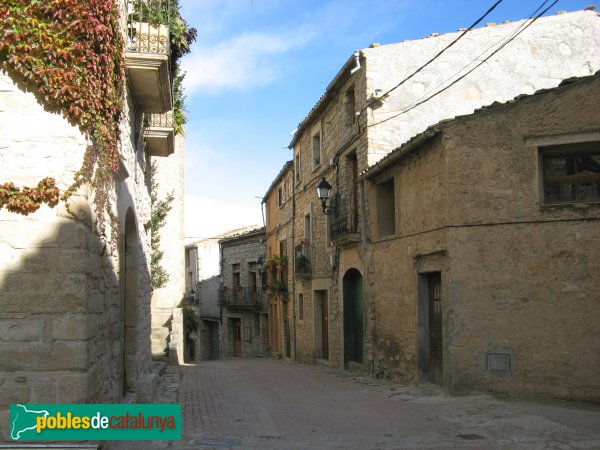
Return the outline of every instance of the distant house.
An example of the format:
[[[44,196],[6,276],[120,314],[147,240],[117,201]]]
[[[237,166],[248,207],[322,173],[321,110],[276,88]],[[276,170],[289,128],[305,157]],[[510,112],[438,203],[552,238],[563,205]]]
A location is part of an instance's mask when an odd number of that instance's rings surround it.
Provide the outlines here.
[[[262,273],[259,269],[260,261],[264,257],[265,231],[263,227],[239,235],[225,238],[219,241],[221,257],[220,261],[222,282],[219,287],[219,305],[221,309],[220,344],[220,353],[222,358],[231,356],[242,357],[252,357],[265,354],[265,348],[268,342],[267,325],[267,303],[262,287]]]
[[[265,261],[266,269],[263,276],[263,284],[267,288],[266,292],[268,303],[268,325],[269,335],[268,346],[270,354],[276,357],[280,356],[291,357],[295,331],[293,327],[295,321],[292,315],[295,309],[290,306],[290,297],[294,297],[287,289],[293,289],[294,283],[291,277],[292,271],[289,267],[296,259],[301,257],[308,261],[307,257],[301,252],[296,255],[296,251],[288,253],[288,242],[292,242],[292,224],[294,185],[294,170],[293,161],[287,161],[269,188],[263,199],[266,226]],[[282,256],[288,260],[285,267],[275,261]],[[308,268],[308,262],[304,266]]]
[[[388,309],[386,316],[379,316],[374,301],[368,293],[372,269],[366,257],[373,232],[371,220],[373,211],[378,211],[377,222],[382,235],[394,235],[394,211],[382,206],[393,204],[394,186],[389,180],[378,184],[379,195],[374,197],[366,192],[366,180],[361,175],[397,148],[435,123],[473,112],[477,108],[497,102],[506,102],[521,94],[529,95],[539,90],[558,86],[564,79],[591,75],[600,69],[600,17],[594,11],[581,11],[542,18],[536,21],[521,21],[488,26],[470,31],[419,72],[414,72],[458,38],[460,33],[434,34],[424,39],[388,45],[375,44],[354,53],[327,87],[325,92],[299,126],[290,143],[294,157],[294,193],[293,228],[286,243],[288,254],[292,254],[300,243],[310,258],[310,275],[296,276],[295,267],[291,265],[293,285],[287,289],[294,294],[289,303],[294,307],[292,358],[310,363],[321,358],[334,367],[349,367],[374,373],[381,342],[388,342],[375,331],[382,325],[415,318],[398,316],[400,309]],[[315,192],[316,186],[324,177],[333,187],[324,209]],[[393,262],[383,256],[386,266],[382,276],[392,279],[399,277]],[[426,177],[437,179],[438,174],[433,167]],[[400,362],[404,356],[393,354]]]
[[[490,107],[429,127],[365,172],[365,194],[370,205],[365,262],[369,269],[364,292],[374,310],[373,325],[367,332],[373,339],[373,373],[405,382],[431,382],[443,385],[451,394],[479,390],[516,395],[538,395],[600,401],[599,357],[600,331],[596,323],[600,313],[597,279],[600,272],[597,257],[600,253],[600,113],[600,72],[593,76],[565,81],[561,86]]]

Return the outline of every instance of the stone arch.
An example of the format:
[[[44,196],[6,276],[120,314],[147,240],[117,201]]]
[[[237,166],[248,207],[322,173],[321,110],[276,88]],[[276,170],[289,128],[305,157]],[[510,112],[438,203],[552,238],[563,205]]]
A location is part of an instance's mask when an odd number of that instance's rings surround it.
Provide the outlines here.
[[[357,269],[351,268],[344,274],[343,281],[344,334],[344,365],[351,361],[362,364],[363,360],[364,338],[364,303],[363,276]]]
[[[123,374],[122,383],[124,395],[130,392],[135,392],[137,376],[138,328],[138,302],[139,296],[138,285],[139,243],[134,211],[130,207],[126,214],[123,244],[123,255],[121,283],[122,300],[123,346]]]

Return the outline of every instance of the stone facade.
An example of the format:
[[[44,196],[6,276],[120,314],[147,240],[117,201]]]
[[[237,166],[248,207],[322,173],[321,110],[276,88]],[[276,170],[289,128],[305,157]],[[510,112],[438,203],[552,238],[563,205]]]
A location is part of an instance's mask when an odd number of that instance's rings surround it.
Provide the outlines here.
[[[256,263],[263,254],[265,241],[265,229],[261,228],[238,236],[219,240],[221,257],[220,261],[222,282],[219,294],[219,303],[221,307],[220,347],[220,358],[232,356],[251,357],[264,354],[268,341],[267,318],[267,309],[261,285],[261,276],[256,267]]]
[[[167,158],[157,158],[157,170],[156,177],[160,192],[159,198],[163,198],[169,193],[173,193],[175,199],[171,204],[172,209],[167,216],[164,227],[160,229],[161,243],[161,248],[163,252],[162,266],[169,272],[169,280],[165,286],[156,290],[152,294],[152,354],[161,355],[169,354],[171,359],[182,362],[182,336],[172,333],[172,315],[173,309],[179,307],[185,295],[190,290],[186,288],[184,274],[184,148],[184,139],[180,136],[175,136],[175,152]]]
[[[381,273],[375,279],[367,254],[371,229],[365,218],[375,206],[365,194],[360,175],[387,154],[433,123],[471,112],[484,105],[558,85],[564,78],[589,75],[600,69],[600,19],[594,11],[579,11],[539,19],[480,67],[459,81],[453,74],[462,67],[472,68],[475,56],[486,58],[497,45],[525,22],[508,23],[474,30],[411,79],[393,90],[395,85],[458,37],[459,33],[431,37],[421,40],[381,46],[374,45],[351,56],[309,114],[301,123],[290,145],[294,151],[295,185],[292,249],[304,240],[310,254],[311,274],[305,277],[294,276],[293,296],[297,348],[296,359],[308,362],[323,358],[335,367],[351,367],[374,373],[379,345],[375,345],[375,331],[379,320],[388,323],[415,320],[410,317],[397,318],[393,309],[381,319],[375,308],[385,302],[376,302],[370,297],[369,288],[381,282]],[[324,176],[333,186],[328,213],[324,214],[314,188]],[[394,367],[414,358],[414,354],[400,355],[390,347],[390,351],[399,363],[389,362]],[[408,109],[428,96],[428,92],[447,87],[449,88],[412,109]],[[386,277],[397,277],[392,263],[384,271]],[[388,226],[390,211],[377,218]],[[389,261],[389,249],[382,248],[381,260]],[[431,238],[443,249],[444,235]],[[441,161],[430,161],[431,177]],[[444,254],[432,254],[423,260],[442,259]],[[379,188],[390,196],[390,185],[384,183]],[[384,345],[394,346],[394,340],[382,337]],[[406,217],[407,224],[417,226],[416,218]],[[422,192],[412,202],[424,201],[426,193]],[[432,225],[439,226],[440,217],[434,216]],[[420,180],[401,181],[409,186]],[[299,319],[301,306],[303,319]]]
[[[52,209],[45,205],[26,217],[0,209],[0,377],[0,433],[3,440],[8,440],[8,405],[12,403],[66,403],[151,402],[157,385],[151,362],[150,207],[151,157],[145,146],[142,109],[137,105],[128,83],[124,108],[119,127],[121,164],[106,195],[116,221],[107,219],[103,231],[98,230],[94,188],[84,184],[69,200],[74,218],[61,203]],[[3,73],[0,77],[0,180],[13,182],[19,186],[33,186],[46,176],[53,177],[62,193],[73,183],[74,175],[81,167],[89,138],[59,114],[52,112],[31,92],[26,92],[16,80]],[[121,2],[122,20],[125,35],[126,2]]]
[[[292,222],[294,189],[294,176],[293,161],[287,161],[271,185],[264,197],[263,202],[265,212],[266,234],[265,253],[267,262],[275,256],[284,255],[289,259],[285,272],[276,268],[266,270],[264,276],[266,285],[272,284],[275,280],[282,281],[286,288],[285,292],[279,292],[274,289],[267,290],[269,330],[268,350],[272,356],[290,358],[296,353],[293,343],[297,341],[294,338],[296,331],[294,327],[295,321],[293,315],[295,311],[293,272],[294,260],[296,256],[295,250],[292,244],[293,240]],[[290,296],[292,301],[290,306]]]
[[[600,401],[597,348],[600,344],[600,334],[592,318],[600,316],[596,278],[600,269],[595,257],[600,251],[600,240],[597,233],[600,216],[600,146],[599,119],[600,73],[574,82],[433,126],[366,172],[366,190],[370,205],[367,256],[369,301],[375,305],[376,317],[367,333],[374,335],[374,373],[403,382],[430,381],[442,384],[449,393],[460,394],[479,390],[513,395],[544,396]],[[555,202],[545,199],[543,157],[551,152],[574,155],[582,147],[582,188],[590,200]],[[390,180],[394,186],[393,231],[382,236],[379,210],[380,185]],[[428,279],[438,274],[441,300],[432,313]],[[432,337],[433,316],[439,317],[439,337]],[[441,351],[438,362],[430,362],[437,341]],[[433,373],[432,364],[439,365],[437,378]]]

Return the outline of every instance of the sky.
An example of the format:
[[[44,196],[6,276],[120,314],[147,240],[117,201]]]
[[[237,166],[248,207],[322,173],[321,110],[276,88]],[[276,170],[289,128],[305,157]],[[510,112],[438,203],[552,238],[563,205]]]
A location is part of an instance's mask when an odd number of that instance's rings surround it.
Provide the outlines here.
[[[185,235],[187,241],[211,237],[236,228],[263,223],[261,202],[269,187],[285,163],[293,158],[289,145],[293,132],[315,104],[328,85],[355,50],[366,48],[372,43],[388,44],[423,38],[432,33],[448,33],[469,26],[492,6],[497,0],[179,0],[181,14],[189,25],[198,29],[198,38],[183,62],[187,117],[185,147]],[[504,0],[482,23],[519,20],[530,16],[544,0]],[[593,0],[560,0],[547,14],[585,9]]]

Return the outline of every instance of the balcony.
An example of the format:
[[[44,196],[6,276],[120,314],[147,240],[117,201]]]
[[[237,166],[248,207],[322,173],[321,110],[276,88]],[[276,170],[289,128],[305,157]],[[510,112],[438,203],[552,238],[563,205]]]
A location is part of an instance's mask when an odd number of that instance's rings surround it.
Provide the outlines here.
[[[219,292],[219,305],[227,307],[237,307],[242,308],[262,310],[266,308],[266,302],[263,301],[263,292],[255,288],[239,287],[234,289],[221,288]]]
[[[140,111],[150,113],[164,113],[172,109],[172,95],[169,58],[170,54],[170,40],[169,27],[158,22],[168,23],[168,17],[165,21],[169,6],[167,0],[146,0],[129,3],[130,7],[127,30],[128,34],[125,55],[125,66],[134,102]]]
[[[170,111],[164,114],[144,114],[144,137],[146,144],[146,149],[151,156],[167,157],[174,152],[174,130],[173,113]]]
[[[360,242],[361,238],[360,232],[358,226],[358,203],[356,195],[353,191],[344,191],[331,199],[329,216],[330,218],[330,233],[331,241],[336,245],[342,246]]]
[[[312,275],[311,265],[309,257],[310,253],[310,243],[305,241],[304,241],[295,247],[295,274],[296,278],[310,278]]]

